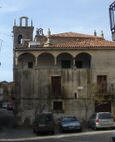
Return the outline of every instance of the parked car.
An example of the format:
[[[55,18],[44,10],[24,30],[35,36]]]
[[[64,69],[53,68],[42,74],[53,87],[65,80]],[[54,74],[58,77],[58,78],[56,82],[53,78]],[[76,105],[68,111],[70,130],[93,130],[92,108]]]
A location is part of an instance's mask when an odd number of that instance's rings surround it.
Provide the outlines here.
[[[53,114],[48,112],[49,113],[42,113],[36,116],[36,117],[33,123],[33,132],[37,134],[42,133],[46,132],[44,133],[50,133],[54,134],[55,132],[55,126]]]
[[[88,121],[88,127],[97,130],[95,129],[104,128],[114,128],[115,126],[115,119],[113,118],[111,113],[109,112],[99,112],[97,113],[96,113],[92,115],[91,116]]]
[[[7,102],[3,102],[5,103],[2,103],[2,108],[7,109]]]
[[[74,116],[70,116],[66,117],[61,117],[63,118],[59,119],[59,123],[60,129],[62,132],[71,131],[81,131],[81,125],[79,120]]]
[[[13,110],[14,108],[13,104],[12,103],[8,103],[7,106],[7,110]]]

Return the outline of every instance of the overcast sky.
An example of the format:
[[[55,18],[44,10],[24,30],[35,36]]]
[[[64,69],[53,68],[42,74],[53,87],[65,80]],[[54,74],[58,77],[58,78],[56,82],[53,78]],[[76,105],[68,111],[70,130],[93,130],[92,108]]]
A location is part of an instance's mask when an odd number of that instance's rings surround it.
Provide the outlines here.
[[[100,36],[102,29],[106,40],[111,40],[111,37],[109,21],[109,5],[114,1],[112,0],[0,0],[0,7],[1,5],[0,12],[0,49],[1,47],[0,54],[0,60],[1,64],[0,69],[0,81],[6,80],[7,81],[12,81],[13,79],[13,50],[12,52],[13,46],[12,31],[14,18],[15,19],[16,19],[18,24],[19,22],[19,17],[24,16],[28,16],[31,21],[32,18],[35,28],[35,29],[40,27],[43,28],[45,33],[46,33],[47,29],[51,27],[51,33],[73,32],[77,32],[87,34],[93,34],[95,29]]]

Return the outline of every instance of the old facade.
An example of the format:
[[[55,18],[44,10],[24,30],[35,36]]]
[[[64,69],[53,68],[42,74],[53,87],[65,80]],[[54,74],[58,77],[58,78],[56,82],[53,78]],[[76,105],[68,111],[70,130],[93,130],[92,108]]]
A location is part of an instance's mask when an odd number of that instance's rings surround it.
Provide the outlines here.
[[[98,91],[100,95],[109,96],[114,95],[115,79],[115,43],[110,41],[105,40],[103,36],[89,35],[82,34],[69,32],[68,33],[52,34],[49,29],[47,37],[45,36],[42,29],[37,29],[35,36],[33,40],[33,32],[34,28],[31,21],[31,25],[28,24],[28,17],[20,17],[20,24],[17,26],[15,21],[13,29],[14,39],[14,80],[16,84],[16,114],[21,123],[28,118],[33,119],[36,113],[43,111],[48,111],[53,112],[56,117],[58,117],[61,115],[73,115],[77,116],[81,120],[89,117],[93,112],[101,110],[104,111],[103,108],[107,111],[112,111],[113,114],[115,114],[114,104],[114,98],[106,101],[108,102],[103,101],[103,105],[96,107],[96,101],[93,96],[98,92],[95,86],[100,85],[101,87]]]

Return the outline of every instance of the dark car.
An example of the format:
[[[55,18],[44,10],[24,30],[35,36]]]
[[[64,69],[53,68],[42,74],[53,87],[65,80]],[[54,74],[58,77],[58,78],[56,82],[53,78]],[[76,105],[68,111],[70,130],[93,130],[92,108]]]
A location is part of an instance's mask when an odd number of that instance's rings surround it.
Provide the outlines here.
[[[67,116],[69,117],[64,117],[59,120],[59,123],[60,129],[62,132],[73,131],[81,131],[81,125],[79,120],[74,116]]]
[[[113,131],[112,134],[112,141],[115,142],[115,131]]]
[[[14,108],[13,104],[12,103],[8,103],[7,106],[7,110],[13,110]]]
[[[42,113],[38,115],[37,115],[33,123],[33,132],[37,134],[42,133],[49,133],[54,134],[55,132],[55,127],[54,118],[52,113]]]
[[[88,123],[88,127],[93,129],[106,128],[114,128],[115,126],[115,124],[113,123],[115,123],[111,113],[109,112],[99,112],[94,114],[89,118]]]

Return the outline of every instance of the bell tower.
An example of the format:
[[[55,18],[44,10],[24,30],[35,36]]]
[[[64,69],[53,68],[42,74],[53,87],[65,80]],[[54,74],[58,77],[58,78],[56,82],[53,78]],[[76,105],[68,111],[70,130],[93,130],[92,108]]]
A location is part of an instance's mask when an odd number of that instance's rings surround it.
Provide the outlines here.
[[[23,39],[27,39],[31,41],[33,40],[33,34],[34,26],[33,28],[33,24],[32,20],[30,26],[28,23],[28,17],[23,17],[25,16],[21,17],[20,16],[20,21],[18,26],[16,23],[16,19],[14,22],[13,30],[14,42],[13,40],[14,44],[13,42],[14,49],[20,47],[21,44]]]

